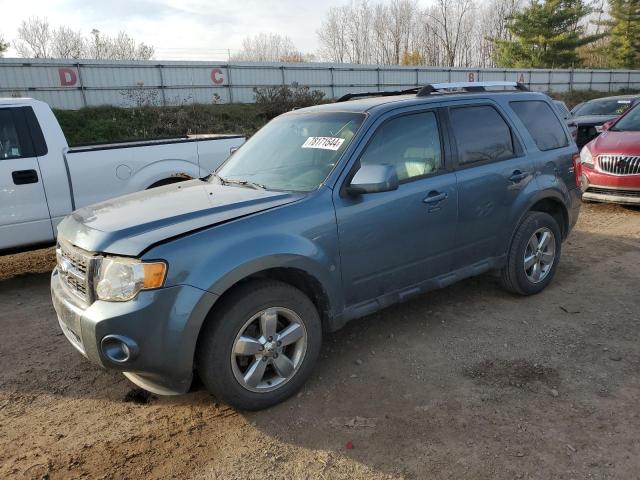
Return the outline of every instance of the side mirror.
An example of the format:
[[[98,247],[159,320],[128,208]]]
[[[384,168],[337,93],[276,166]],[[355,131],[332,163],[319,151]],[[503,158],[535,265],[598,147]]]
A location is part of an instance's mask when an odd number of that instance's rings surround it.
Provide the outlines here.
[[[615,121],[611,120],[606,122],[600,127],[600,131],[607,131],[611,128]]]
[[[396,190],[399,184],[396,170],[393,166],[386,164],[368,164],[361,167],[354,176],[350,184],[347,188],[347,192],[353,195],[358,195],[370,193],[376,193]]]

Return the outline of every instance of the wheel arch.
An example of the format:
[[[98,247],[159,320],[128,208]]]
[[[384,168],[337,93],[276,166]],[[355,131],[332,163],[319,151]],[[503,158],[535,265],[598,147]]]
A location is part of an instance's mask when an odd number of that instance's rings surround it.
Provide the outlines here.
[[[565,204],[556,197],[548,196],[537,201],[530,207],[528,211],[534,211],[547,213],[552,216],[560,228],[562,236],[562,240],[566,239],[569,231],[569,215]]]

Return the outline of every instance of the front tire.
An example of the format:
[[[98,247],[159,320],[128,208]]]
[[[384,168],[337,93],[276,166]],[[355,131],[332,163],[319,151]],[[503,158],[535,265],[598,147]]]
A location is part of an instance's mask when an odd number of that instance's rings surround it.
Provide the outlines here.
[[[212,313],[201,333],[196,354],[196,367],[203,383],[209,392],[229,404],[242,410],[260,410],[281,402],[295,393],[304,383],[311,373],[320,351],[322,336],[321,320],[316,308],[309,298],[299,290],[283,282],[267,280],[256,280],[237,287],[226,295]]]
[[[550,215],[544,212],[528,212],[516,231],[509,250],[506,263],[500,273],[502,287],[510,291],[522,295],[531,295],[542,292],[552,280],[560,260],[561,248],[561,231],[555,219]]]

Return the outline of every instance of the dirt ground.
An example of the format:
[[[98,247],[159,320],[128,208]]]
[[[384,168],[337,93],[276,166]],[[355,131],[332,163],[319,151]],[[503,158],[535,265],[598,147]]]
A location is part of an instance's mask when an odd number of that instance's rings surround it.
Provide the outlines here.
[[[640,479],[640,210],[615,206],[585,204],[578,226],[564,246],[562,261],[553,284],[538,297],[520,298],[503,292],[492,276],[477,277],[355,322],[326,339],[316,373],[298,396],[270,410],[247,414],[229,409],[201,390],[179,397],[155,397],[136,391],[124,377],[95,367],[74,351],[60,332],[50,303],[47,273],[53,263],[52,249],[0,259],[0,421],[0,478],[128,478],[239,479],[249,478],[338,479]]]

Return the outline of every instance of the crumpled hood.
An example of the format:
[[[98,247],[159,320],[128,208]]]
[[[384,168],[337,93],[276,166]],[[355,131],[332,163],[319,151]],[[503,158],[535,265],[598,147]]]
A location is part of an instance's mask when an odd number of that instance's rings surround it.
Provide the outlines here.
[[[135,193],[79,209],[62,221],[58,227],[58,234],[78,247],[90,251],[132,256],[136,256],[151,245],[185,233],[277,207],[299,200],[304,195],[298,194],[257,190],[240,186],[226,186],[194,180]]]
[[[571,119],[578,125],[593,126],[600,125],[611,120],[618,118],[619,115],[585,115],[583,116],[578,116]]]
[[[635,156],[640,155],[640,132],[630,131],[620,131],[610,130],[602,133],[592,141],[589,147],[593,155],[606,154],[614,154],[631,155]]]

